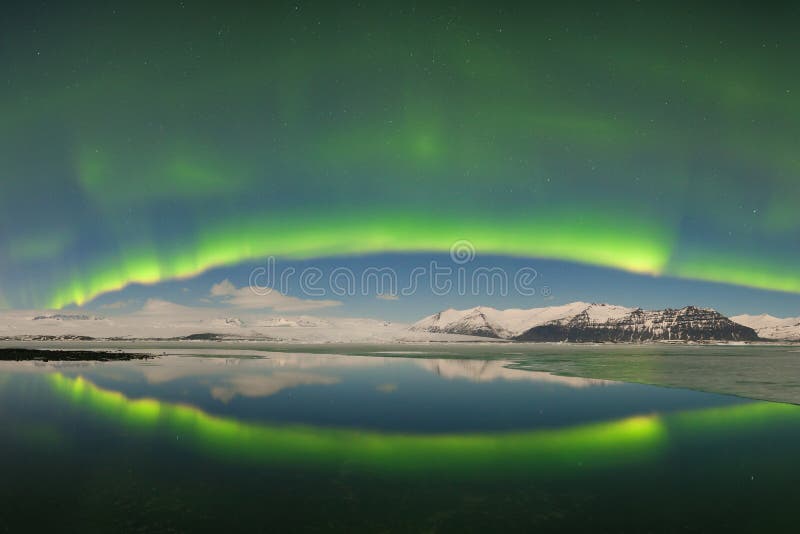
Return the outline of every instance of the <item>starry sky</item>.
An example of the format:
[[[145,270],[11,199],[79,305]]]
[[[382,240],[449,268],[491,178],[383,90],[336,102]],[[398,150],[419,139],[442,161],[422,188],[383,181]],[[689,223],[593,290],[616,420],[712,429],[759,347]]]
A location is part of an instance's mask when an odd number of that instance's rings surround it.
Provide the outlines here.
[[[800,6],[780,3],[608,2],[589,7],[582,3],[288,2],[215,4],[188,2],[21,2],[4,6],[0,38],[0,306],[8,308],[58,308],[82,306],[135,291],[150,292],[189,285],[212,272],[220,278],[271,255],[294,262],[338,258],[357,266],[370,257],[404,264],[410,257],[445,255],[455,241],[468,239],[481,257],[492,257],[503,267],[530,260],[580,300],[633,301],[629,287],[642,287],[654,305],[673,301],[676,294],[745,311],[800,310],[800,32]]]

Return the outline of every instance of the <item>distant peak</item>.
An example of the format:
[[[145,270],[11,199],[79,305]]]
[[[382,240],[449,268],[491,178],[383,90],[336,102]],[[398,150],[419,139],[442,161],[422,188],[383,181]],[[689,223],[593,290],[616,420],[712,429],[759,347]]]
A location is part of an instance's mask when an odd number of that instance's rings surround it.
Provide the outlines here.
[[[694,305],[687,305],[680,309],[680,311],[698,311],[713,312],[718,313],[715,309],[706,307],[702,307]]]

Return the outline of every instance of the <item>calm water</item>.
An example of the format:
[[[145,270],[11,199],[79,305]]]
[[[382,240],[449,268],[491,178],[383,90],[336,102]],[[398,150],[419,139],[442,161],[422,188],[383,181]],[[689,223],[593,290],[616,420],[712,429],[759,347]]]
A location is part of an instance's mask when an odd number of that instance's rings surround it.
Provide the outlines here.
[[[513,368],[502,360],[406,358],[395,355],[359,356],[211,351],[201,355],[173,355],[146,362],[67,364],[0,363],[0,531],[23,531],[47,527],[64,531],[309,530],[372,531],[605,530],[620,531],[795,530],[800,480],[800,407],[686,390],[553,375]]]

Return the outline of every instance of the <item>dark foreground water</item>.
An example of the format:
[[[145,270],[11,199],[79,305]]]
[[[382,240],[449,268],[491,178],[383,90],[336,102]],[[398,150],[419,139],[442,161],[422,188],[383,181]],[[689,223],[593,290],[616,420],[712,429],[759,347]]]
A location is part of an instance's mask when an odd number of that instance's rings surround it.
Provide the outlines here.
[[[800,407],[693,391],[551,375],[507,367],[503,361],[270,353],[256,359],[242,353],[226,357],[170,356],[147,362],[64,364],[0,363],[0,531],[56,530],[61,531],[362,531],[425,532],[582,530],[587,531],[796,531],[800,489]]]

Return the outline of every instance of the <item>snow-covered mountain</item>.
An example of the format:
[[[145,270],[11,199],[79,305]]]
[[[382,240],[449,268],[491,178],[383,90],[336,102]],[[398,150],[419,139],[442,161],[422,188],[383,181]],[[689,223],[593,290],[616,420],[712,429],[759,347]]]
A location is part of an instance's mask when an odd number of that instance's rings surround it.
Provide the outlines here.
[[[185,340],[240,340],[309,343],[346,342],[373,343],[447,341],[490,341],[494,340],[594,342],[691,341],[717,340],[724,341],[754,341],[760,339],[800,341],[800,318],[781,319],[766,315],[756,316],[743,315],[728,319],[714,310],[689,306],[681,309],[649,310],[604,304],[580,302],[542,308],[501,310],[482,306],[465,310],[448,309],[425,318],[411,326],[374,319],[329,317],[265,315],[247,310],[226,311],[211,307],[188,307],[164,301],[150,300],[134,312],[104,316],[53,311],[8,311],[0,313],[0,340],[132,340],[136,339]]]
[[[274,316],[266,317],[231,317],[208,319],[209,326],[220,328],[246,328],[257,329],[268,328],[295,327],[304,328],[327,327],[333,326],[331,322],[327,320],[315,317],[307,316],[292,317]]]
[[[503,310],[482,306],[466,310],[449,309],[427,317],[412,325],[411,330],[418,331],[459,334],[508,339],[515,338],[535,326],[571,319],[584,312],[587,318],[595,322],[602,322],[627,315],[635,309],[603,304],[591,304],[583,302],[574,302],[566,305],[528,309],[511,309]]]
[[[54,313],[52,314],[38,315],[32,318],[32,320],[37,321],[100,321],[104,319],[103,317],[99,316],[83,314],[72,314]]]
[[[800,317],[786,318],[780,318],[765,314],[759,315],[740,315],[731,317],[731,320],[751,328],[755,330],[761,338],[775,340],[800,341]]]
[[[467,341],[476,339],[471,337],[409,331],[408,324],[365,318],[322,318],[311,316],[279,316],[248,313],[232,316],[213,308],[189,307],[162,301],[148,301],[140,310],[122,315],[98,316],[42,311],[8,311],[0,313],[0,341],[72,341],[107,340],[186,340],[190,341],[231,340],[264,341],[294,343],[319,343],[342,342],[376,343],[446,341]]]
[[[730,341],[753,341],[759,338],[753,329],[734,322],[712,309],[689,306],[678,310],[670,309],[652,311],[605,304],[575,302],[566,305],[522,310],[499,310],[488,307],[478,307],[466,310],[447,310],[422,319],[410,327],[414,331],[421,331],[479,336],[527,341],[614,342],[723,340]]]

